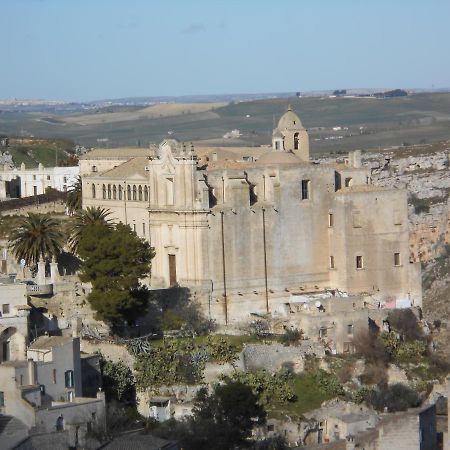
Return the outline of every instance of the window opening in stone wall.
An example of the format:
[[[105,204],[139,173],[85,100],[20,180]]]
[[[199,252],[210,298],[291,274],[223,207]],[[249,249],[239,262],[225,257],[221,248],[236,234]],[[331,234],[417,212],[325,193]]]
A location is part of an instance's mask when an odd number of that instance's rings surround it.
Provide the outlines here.
[[[334,257],[332,254],[329,259],[329,263],[330,269],[334,269],[335,267],[335,262]]]
[[[112,185],[108,184],[108,199],[111,199],[112,195],[111,186]]]
[[[122,187],[120,184],[118,187],[118,196],[119,200],[122,200]]]
[[[4,396],[4,392],[2,391],[0,391],[0,407],[4,407],[5,405]]]
[[[136,232],[136,224],[133,224],[133,232],[137,233]]]
[[[127,188],[127,199],[130,200],[131,200],[131,186],[128,185]]]
[[[133,190],[133,200],[137,200],[137,190],[136,185],[133,185],[132,192]]]
[[[346,179],[345,177],[345,187],[349,187],[353,185],[353,181],[351,177],[347,177]]]
[[[56,369],[53,369],[52,373],[53,377],[53,383],[56,384],[57,382],[57,373]]]
[[[174,205],[174,179],[172,178],[166,178],[166,204],[169,205]]]
[[[310,180],[302,180],[301,183],[301,198],[302,200],[306,200],[310,198]]]
[[[65,387],[68,388],[72,388],[74,385],[74,374],[73,370],[67,370],[65,373]]]
[[[142,232],[145,237],[146,230],[145,229],[145,223],[142,223]]]
[[[255,187],[254,185],[250,185],[249,188],[249,196],[250,206],[254,205],[258,200],[258,198],[255,192]]]
[[[328,216],[328,227],[333,227],[334,225],[334,220],[333,213],[329,213]]]
[[[177,283],[176,266],[176,255],[172,254],[168,254],[169,262],[169,285],[174,287]]]
[[[356,268],[359,269],[363,269],[363,256],[359,255],[357,256],[356,257]]]
[[[113,185],[113,199],[116,200],[117,198],[117,189],[116,185]]]
[[[3,304],[2,307],[2,314],[9,314],[10,312],[10,304]]]
[[[275,150],[280,150],[280,143],[279,141],[275,141]]]
[[[104,183],[102,186],[102,189],[103,199],[106,199],[106,187]]]
[[[142,201],[143,200],[143,196],[142,187],[143,186],[139,185],[138,190],[138,197],[139,201]]]
[[[298,132],[294,134],[294,150],[298,150],[299,148],[299,134]]]
[[[327,328],[323,327],[322,326],[319,330],[319,337],[321,338],[325,338],[327,335]]]
[[[214,192],[214,188],[210,187],[208,187],[208,196],[209,208],[212,208],[217,205],[217,199]]]
[[[353,324],[348,324],[347,327],[347,335],[353,335],[354,328]]]
[[[148,189],[148,187],[146,186],[144,186],[144,200],[147,201],[149,200]]]
[[[92,198],[96,199],[94,198],[96,198],[96,189],[95,184],[92,184]]]
[[[394,252],[394,265],[396,266],[400,266],[401,264],[401,262],[400,253],[396,252],[395,254]]]

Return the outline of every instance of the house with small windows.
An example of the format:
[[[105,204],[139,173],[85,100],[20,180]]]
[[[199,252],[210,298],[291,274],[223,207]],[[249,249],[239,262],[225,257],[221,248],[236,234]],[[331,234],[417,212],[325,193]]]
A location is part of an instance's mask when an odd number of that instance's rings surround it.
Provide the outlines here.
[[[127,224],[141,237],[149,241],[156,251],[149,282],[150,288],[164,290],[172,286],[186,287],[202,305],[206,315],[224,325],[251,320],[255,315],[273,315],[291,304],[293,297],[302,293],[335,290],[354,296],[375,296],[380,304],[421,305],[420,265],[409,262],[409,235],[406,191],[373,185],[370,168],[362,165],[360,151],[351,152],[344,163],[320,164],[310,161],[308,133],[297,114],[290,108],[279,120],[270,145],[258,147],[198,147],[171,139],[145,149],[94,149],[79,158],[83,187],[83,207],[96,206],[109,209],[115,221]]]
[[[34,196],[44,194],[49,188],[64,192],[68,191],[75,183],[79,174],[79,166],[57,167],[45,167],[40,163],[37,167],[29,168],[23,163],[18,168],[5,165],[0,168],[0,198],[20,198]]]
[[[80,438],[95,427],[103,427],[105,415],[105,400],[103,392],[98,391],[97,396],[92,398],[82,396],[82,379],[79,338],[75,338],[68,336],[40,336],[27,349],[27,359],[0,362],[0,416],[16,418],[30,434],[41,433],[48,433],[67,430],[70,434],[74,434]]]

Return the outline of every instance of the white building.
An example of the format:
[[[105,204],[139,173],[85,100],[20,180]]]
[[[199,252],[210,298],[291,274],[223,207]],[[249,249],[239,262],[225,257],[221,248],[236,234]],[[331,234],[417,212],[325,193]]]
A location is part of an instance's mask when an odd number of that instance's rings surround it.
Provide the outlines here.
[[[41,164],[36,168],[27,169],[23,162],[19,168],[11,168],[6,165],[0,171],[0,198],[18,198],[44,194],[47,188],[52,188],[64,192],[74,185],[79,174],[79,166],[61,167],[45,167]]]

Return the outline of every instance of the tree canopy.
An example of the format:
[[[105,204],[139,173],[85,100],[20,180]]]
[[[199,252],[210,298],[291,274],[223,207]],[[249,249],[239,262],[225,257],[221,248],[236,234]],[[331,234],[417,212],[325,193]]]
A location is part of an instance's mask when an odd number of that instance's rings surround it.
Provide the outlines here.
[[[148,302],[148,290],[140,284],[140,280],[150,274],[151,260],[154,256],[154,252],[149,243],[141,239],[127,225],[119,224],[112,228],[106,225],[87,225],[81,234],[78,249],[78,254],[83,261],[80,276],[80,280],[84,282],[91,282],[93,288],[88,297],[89,302],[96,313],[96,318],[104,321],[114,326],[120,325],[125,321],[130,323],[146,311]]]
[[[225,384],[216,386],[212,394],[208,394],[206,388],[200,390],[196,397],[190,435],[186,440],[186,448],[199,450],[211,448],[211,442],[216,450],[224,450],[248,446],[253,427],[257,424],[263,424],[266,419],[266,412],[258,402],[258,397],[252,391],[250,387],[242,383],[228,380]]]
[[[81,209],[82,207],[82,183],[81,176],[78,176],[75,183],[69,189],[67,195],[66,206],[67,204],[68,209],[71,214]]]
[[[109,217],[111,214],[110,210],[98,207],[88,207],[85,209],[81,209],[76,211],[72,225],[70,229],[69,246],[70,250],[74,253],[76,253],[78,249],[78,245],[84,229],[90,225],[98,225],[112,228],[112,224]]]
[[[40,260],[56,258],[63,248],[64,236],[60,229],[60,224],[54,219],[48,216],[31,213],[29,213],[9,235],[9,244],[17,260],[24,259],[26,264],[30,266],[35,264]]]

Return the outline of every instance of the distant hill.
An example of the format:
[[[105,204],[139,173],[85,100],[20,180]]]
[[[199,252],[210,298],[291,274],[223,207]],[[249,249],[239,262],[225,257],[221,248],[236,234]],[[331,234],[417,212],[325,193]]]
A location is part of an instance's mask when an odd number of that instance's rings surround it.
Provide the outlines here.
[[[289,103],[295,109],[305,126],[309,129],[312,152],[348,151],[357,148],[364,149],[439,141],[450,139],[450,93],[423,93],[389,98],[348,97],[344,96],[299,97],[295,96],[232,102],[192,107],[190,111],[184,106],[156,105],[161,109],[173,110],[169,113],[151,114],[152,106],[116,108],[106,112],[101,109],[94,113],[84,114],[85,121],[80,121],[80,113],[69,112],[53,114],[33,112],[5,111],[0,112],[0,133],[19,135],[49,136],[71,139],[80,144],[91,146],[146,146],[149,141],[158,142],[169,135],[185,141],[194,141],[199,145],[213,141],[222,145],[235,145],[237,141],[250,145],[270,144],[272,129]],[[231,139],[222,139],[222,135],[236,128],[242,133],[238,141]]]

